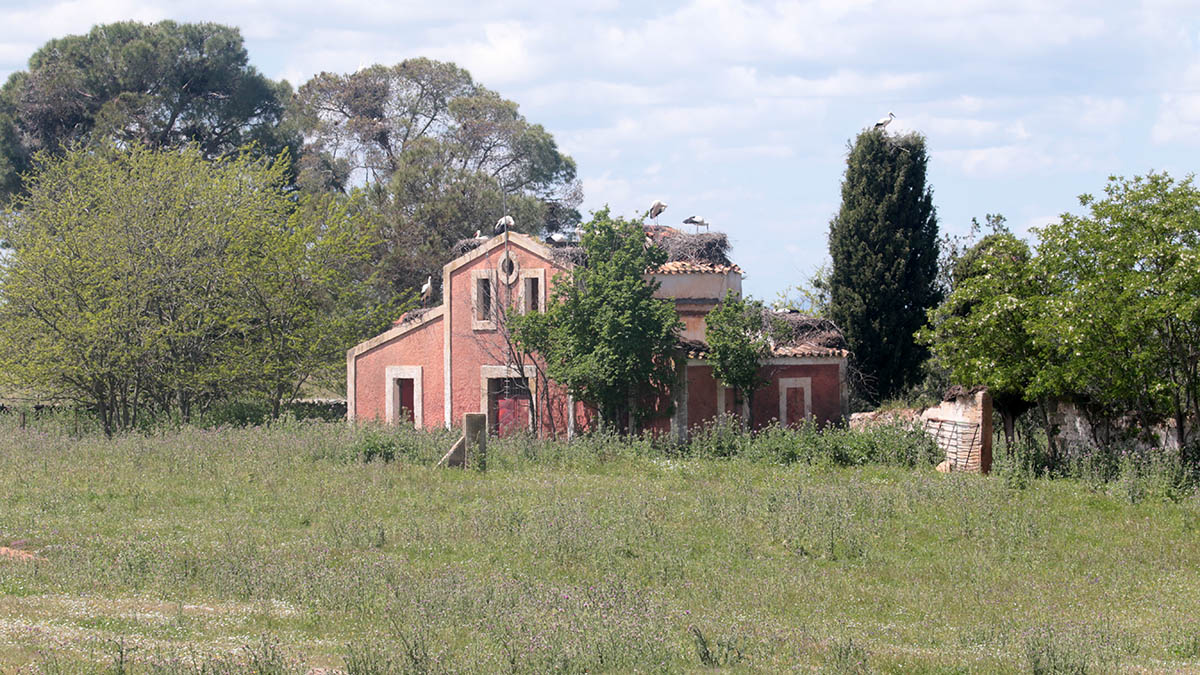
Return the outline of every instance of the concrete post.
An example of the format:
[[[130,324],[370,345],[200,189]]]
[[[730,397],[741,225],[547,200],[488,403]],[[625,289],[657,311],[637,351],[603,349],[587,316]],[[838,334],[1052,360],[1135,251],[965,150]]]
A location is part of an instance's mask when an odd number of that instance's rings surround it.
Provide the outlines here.
[[[466,442],[467,457],[475,456],[477,468],[481,471],[486,471],[486,459],[487,417],[485,413],[464,413],[463,420],[464,437]]]

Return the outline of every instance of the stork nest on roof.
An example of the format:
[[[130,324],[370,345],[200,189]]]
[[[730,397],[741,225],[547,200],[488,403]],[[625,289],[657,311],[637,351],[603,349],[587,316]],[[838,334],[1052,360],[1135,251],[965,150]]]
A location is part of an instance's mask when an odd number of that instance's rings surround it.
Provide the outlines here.
[[[565,266],[581,266],[585,264],[587,259],[586,252],[581,246],[571,244],[565,245],[555,246],[551,248],[551,256],[555,262]]]
[[[727,235],[721,232],[689,233],[676,231],[665,232],[657,238],[657,243],[667,252],[668,262],[681,262],[704,263],[719,265],[731,265],[732,263],[728,256],[730,245]]]
[[[457,258],[479,247],[486,239],[465,238],[460,240],[453,245],[450,250],[452,259]]]
[[[394,321],[392,325],[404,325],[418,321],[428,313],[433,308],[423,307],[419,307],[408,311],[401,315],[401,317]]]
[[[768,311],[763,313],[768,330],[779,346],[791,346],[810,345],[834,349],[848,349],[848,344],[842,332],[833,321],[792,311]]]

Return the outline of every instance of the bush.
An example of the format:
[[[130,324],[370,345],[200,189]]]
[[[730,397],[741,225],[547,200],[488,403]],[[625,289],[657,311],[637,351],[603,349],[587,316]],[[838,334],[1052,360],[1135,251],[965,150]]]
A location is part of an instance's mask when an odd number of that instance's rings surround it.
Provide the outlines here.
[[[736,457],[789,465],[794,462],[825,463],[837,466],[848,466],[875,463],[910,467],[932,465],[941,460],[941,454],[933,440],[921,430],[900,424],[883,425],[863,430],[855,430],[831,426],[820,427],[810,422],[791,428],[774,424],[759,430],[743,432],[739,418],[722,415],[694,433],[686,454],[707,458],[729,458]]]

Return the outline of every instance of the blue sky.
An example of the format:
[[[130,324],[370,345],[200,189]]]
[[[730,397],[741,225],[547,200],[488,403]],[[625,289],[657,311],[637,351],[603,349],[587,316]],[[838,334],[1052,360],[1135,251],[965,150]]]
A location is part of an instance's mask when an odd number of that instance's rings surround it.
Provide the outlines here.
[[[203,3],[150,0],[51,1],[0,4],[0,74],[7,78],[45,40],[120,19],[215,21],[240,27],[253,63],[266,74],[298,85],[319,71],[343,72],[420,55],[457,62],[484,84],[519,103],[526,118],[545,125],[578,163],[588,210],[607,204],[618,214],[634,215],[659,198],[670,206],[659,222],[674,225],[692,213],[730,234],[748,293],[770,300],[825,261],[828,222],[837,209],[847,142],[861,129],[893,110],[895,131],[917,130],[927,136],[931,157],[929,178],[943,231],[964,232],[972,218],[1001,212],[1021,234],[1074,209],[1079,193],[1100,192],[1108,176],[1165,170],[1179,177],[1195,170],[1200,146],[1200,1],[1123,2],[1030,0],[745,2],[717,0],[663,3],[608,0],[475,2],[212,0]]]

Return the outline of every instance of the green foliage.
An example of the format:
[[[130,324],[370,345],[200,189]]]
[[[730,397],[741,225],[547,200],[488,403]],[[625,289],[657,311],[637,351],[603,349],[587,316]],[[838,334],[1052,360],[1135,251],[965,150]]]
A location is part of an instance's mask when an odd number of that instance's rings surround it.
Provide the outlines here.
[[[1035,345],[1047,353],[1029,388],[1040,396],[1071,394],[1083,397],[1102,415],[1113,416],[1135,410],[1142,426],[1164,418],[1175,418],[1181,446],[1186,443],[1184,419],[1200,420],[1200,193],[1190,176],[1179,182],[1164,173],[1152,173],[1144,177],[1110,179],[1103,200],[1084,194],[1079,202],[1090,210],[1087,216],[1063,214],[1060,222],[1041,229],[1036,268],[1045,286],[1044,301],[1027,323]]]
[[[574,161],[559,151],[552,135],[540,125],[529,123],[518,111],[517,104],[476,83],[468,72],[450,63],[415,57],[392,66],[375,65],[347,75],[321,73],[299,88],[291,111],[309,141],[300,160],[300,183],[312,190],[349,191],[354,184],[366,184],[381,243],[375,253],[382,280],[396,290],[418,286],[429,274],[436,275],[453,244],[480,229],[488,231],[500,216],[512,215],[519,231],[565,230],[580,222],[577,206],[581,199]]]
[[[372,243],[349,216],[345,205],[331,198],[296,198],[287,192],[287,161],[266,162],[243,155],[221,162],[208,162],[197,148],[169,151],[99,145],[70,151],[60,159],[40,157],[28,189],[0,224],[0,236],[11,248],[0,275],[0,349],[4,376],[11,384],[91,406],[108,431],[144,426],[146,417],[167,415],[185,420],[212,403],[244,395],[261,397],[276,415],[313,373],[339,357],[353,340],[378,328],[387,306],[367,307],[361,269]]]
[[[728,415],[718,417],[695,431],[684,450],[686,455],[715,459],[724,459],[737,457],[783,465],[801,463],[837,466],[854,466],[870,464],[882,464],[907,467],[931,466],[944,459],[929,435],[918,429],[899,424],[878,426],[863,430],[855,430],[833,427],[820,428],[813,424],[805,424],[795,428],[773,425],[750,432],[745,431],[738,420]]]
[[[1030,387],[1036,375],[1046,362],[1046,354],[1037,348],[1027,326],[1038,311],[1040,300],[1039,278],[1033,266],[1028,245],[1009,232],[989,234],[955,260],[953,291],[940,306],[928,311],[930,326],[918,333],[918,339],[929,346],[938,364],[946,368],[950,381],[967,386],[987,385],[1003,414],[1022,409],[1011,402],[1028,400],[1033,397]]]
[[[274,83],[250,66],[239,30],[214,23],[181,23],[164,21],[153,24],[124,22],[95,26],[89,33],[50,40],[29,58],[29,69],[12,74],[0,94],[0,180],[9,195],[20,188],[20,176],[37,152],[57,153],[77,143],[113,139],[125,145],[178,148],[191,144],[209,159],[229,155],[252,143],[267,157],[297,144],[298,137],[281,124],[290,90],[286,83]]]
[[[842,188],[842,206],[830,225],[829,243],[832,266],[829,278],[829,316],[843,330],[854,356],[854,361],[872,391],[864,392],[874,402],[890,398],[915,381],[926,351],[912,336],[925,322],[925,311],[938,303],[941,297],[936,286],[938,226],[930,189],[926,185],[927,152],[924,138],[915,134],[893,137],[882,131],[870,130],[860,133],[849,152]]]
[[[972,218],[968,232],[962,235],[947,233],[939,238],[939,256],[937,286],[946,297],[952,293],[960,277],[971,263],[963,261],[972,257],[972,251],[977,249],[981,232],[986,228],[988,231],[986,236],[1012,233],[1006,224],[1007,220],[1002,214],[985,214],[985,224],[980,223],[977,218]]]
[[[726,386],[734,388],[740,398],[752,402],[755,391],[768,382],[761,374],[762,362],[770,355],[769,328],[766,324],[765,309],[760,301],[744,298],[730,289],[722,302],[707,315],[706,322],[706,341],[709,347],[709,360],[712,365],[714,376]]]
[[[673,302],[655,298],[656,284],[645,279],[645,271],[665,263],[665,254],[659,247],[647,246],[641,222],[610,218],[607,208],[595,213],[591,221],[584,225],[581,242],[588,263],[574,268],[569,278],[558,278],[545,312],[509,317],[514,338],[522,349],[539,354],[545,361],[549,378],[566,386],[575,397],[596,407],[604,424],[623,429],[631,404],[652,402],[668,397],[676,376],[673,355],[677,347],[679,321]],[[639,417],[648,414],[642,405],[634,409]]]

